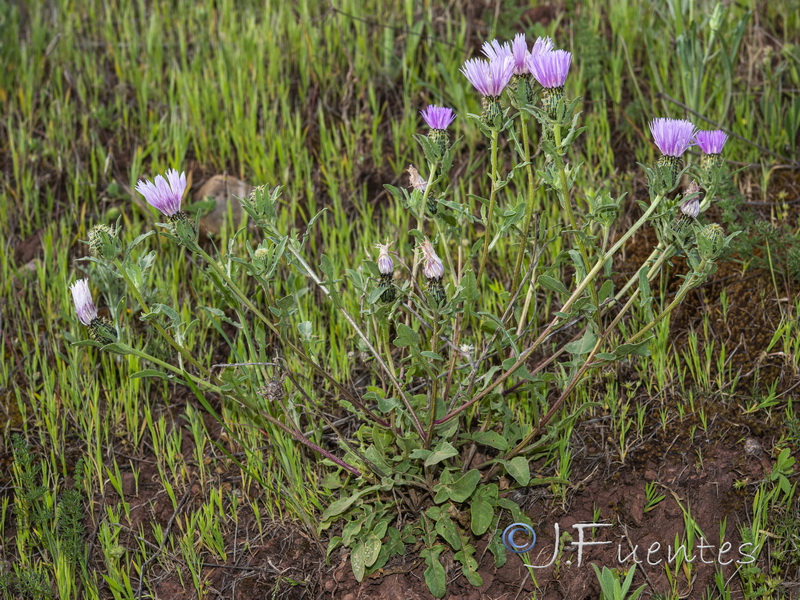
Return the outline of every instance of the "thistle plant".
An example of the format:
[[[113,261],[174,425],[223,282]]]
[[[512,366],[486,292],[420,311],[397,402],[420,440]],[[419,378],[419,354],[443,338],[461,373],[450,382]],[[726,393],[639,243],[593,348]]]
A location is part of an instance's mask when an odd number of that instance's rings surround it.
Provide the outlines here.
[[[394,555],[417,547],[430,593],[443,598],[449,576],[443,564],[454,564],[472,585],[481,585],[476,546],[483,539],[498,566],[508,558],[499,535],[507,520],[530,523],[510,494],[532,484],[534,464],[549,440],[565,434],[584,408],[573,393],[592,372],[625,360],[646,359],[653,328],[664,322],[691,290],[711,276],[732,236],[702,218],[727,173],[720,167],[681,162],[693,142],[720,164],[724,138],[697,133],[691,121],[654,118],[649,127],[660,158],[642,167],[649,186],[630,225],[618,222],[625,191],[587,194],[574,186],[582,165],[577,139],[582,135],[578,99],[568,94],[572,54],[539,37],[529,50],[523,34],[510,42],[490,41],[482,48],[488,60],[468,59],[460,70],[481,97],[482,112],[456,122],[453,109],[431,104],[420,112],[428,132],[417,136],[425,178],[413,165],[408,167],[410,190],[387,186],[392,199],[409,211],[414,228],[402,232],[381,221],[381,239],[362,239],[347,248],[326,248],[316,257],[307,241],[316,216],[303,231],[287,230],[280,188],[259,187],[240,202],[260,237],[258,245],[246,243],[248,228],[238,231],[224,252],[199,244],[194,223],[180,208],[187,178],[174,169],[136,188],[168,221],[123,245],[124,232],[96,230],[90,265],[126,287],[120,301],[166,343],[167,355],[155,356],[121,317],[119,338],[95,334],[97,314],[85,279],[72,288],[78,317],[96,339],[78,344],[137,356],[148,363],[148,374],[190,386],[201,405],[219,420],[243,419],[283,448],[291,446],[308,453],[341,493],[320,514],[319,531],[330,531],[329,551],[347,547],[356,579],[382,568]],[[197,313],[155,302],[149,268],[159,257],[143,248],[156,233],[180,247],[202,266],[199,273],[219,295],[219,304]],[[331,343],[353,348],[370,371],[364,388],[341,381],[315,355],[311,323],[300,316],[309,301],[329,305]],[[464,201],[448,179],[460,143],[450,137],[456,127],[476,127],[489,141],[484,187]],[[221,329],[221,320],[236,323],[236,334],[220,336],[230,347],[230,366],[206,365],[186,332],[196,326]],[[659,243],[630,279],[617,290],[613,276],[618,253],[645,227],[654,227]],[[677,253],[686,255],[688,268],[679,291],[667,304],[653,294],[649,284]],[[327,418],[332,400],[352,416],[353,427],[344,432]],[[374,248],[378,254],[359,260],[358,250]],[[223,414],[214,409],[209,397],[219,398]],[[697,181],[680,190],[684,174]],[[293,405],[306,407],[302,421]],[[538,475],[536,483],[555,481]]]

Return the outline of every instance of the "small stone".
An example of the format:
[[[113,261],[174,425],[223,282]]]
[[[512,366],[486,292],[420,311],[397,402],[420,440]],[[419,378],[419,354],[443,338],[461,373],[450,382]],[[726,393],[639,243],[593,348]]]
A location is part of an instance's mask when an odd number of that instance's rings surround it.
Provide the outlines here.
[[[215,236],[219,234],[228,212],[229,204],[235,226],[241,224],[243,211],[238,198],[247,197],[253,189],[251,185],[234,177],[226,175],[215,175],[206,181],[193,195],[193,201],[197,203],[211,199],[215,201],[215,206],[211,212],[201,217],[199,221],[199,232],[203,237]]]
[[[762,447],[759,441],[754,438],[750,437],[745,439],[744,446],[744,450],[745,454],[752,456],[759,456],[762,452]]]
[[[126,497],[134,495],[136,492],[136,479],[135,475],[131,472],[122,473],[122,487],[123,495]]]

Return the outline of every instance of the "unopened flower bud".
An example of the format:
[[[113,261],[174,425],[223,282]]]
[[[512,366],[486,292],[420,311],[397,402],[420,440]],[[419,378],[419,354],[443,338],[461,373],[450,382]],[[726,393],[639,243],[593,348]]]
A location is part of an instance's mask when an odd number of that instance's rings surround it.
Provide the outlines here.
[[[195,224],[189,216],[184,212],[179,212],[167,218],[172,226],[172,229],[178,239],[186,246],[192,245],[197,242],[198,230]]]
[[[263,262],[267,260],[269,256],[269,251],[265,247],[261,246],[254,251],[253,257],[255,261]]]
[[[108,260],[113,260],[119,256],[122,251],[122,246],[114,227],[103,224],[99,224],[92,227],[88,234],[88,242],[93,255]]]
[[[723,228],[719,225],[715,223],[707,225],[701,229],[697,236],[698,248],[702,259],[712,261],[718,257],[724,247],[724,242],[725,238]]]

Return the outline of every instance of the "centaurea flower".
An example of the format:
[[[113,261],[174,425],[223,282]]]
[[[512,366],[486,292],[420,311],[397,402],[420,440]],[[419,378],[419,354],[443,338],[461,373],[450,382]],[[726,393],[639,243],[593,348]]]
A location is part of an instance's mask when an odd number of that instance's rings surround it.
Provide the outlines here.
[[[394,263],[389,251],[389,249],[393,242],[388,241],[384,244],[376,244],[379,254],[377,260],[377,264],[380,275],[380,285],[383,289],[380,298],[382,302],[388,303],[393,301],[396,295],[394,287],[392,282],[394,273]]]
[[[664,118],[656,118],[650,124],[650,129],[655,143],[663,155],[679,159],[692,144],[696,129],[690,121]]]
[[[91,337],[97,341],[106,344],[116,341],[116,333],[112,327],[103,319],[98,317],[97,310],[93,302],[87,279],[80,279],[70,287],[77,316],[80,322],[84,325],[88,327]]]
[[[496,60],[487,61],[480,59],[471,59],[465,62],[461,71],[470,82],[483,97],[482,102],[483,107],[482,116],[484,123],[491,127],[499,127],[499,120],[502,116],[499,104],[499,98],[512,77],[514,64],[512,55],[508,54],[503,56],[499,56]]]
[[[423,255],[423,273],[428,281],[429,290],[437,304],[443,304],[446,300],[446,296],[442,282],[444,274],[444,266],[441,260],[436,253],[430,241],[425,240],[420,244],[420,249]]]
[[[169,218],[174,218],[181,213],[181,202],[186,186],[186,177],[184,172],[178,174],[177,170],[171,169],[166,172],[166,179],[160,175],[156,176],[154,182],[140,180],[134,188],[142,195],[149,204],[157,209],[165,216]]]
[[[93,320],[95,320],[98,316],[96,308],[93,302],[91,293],[88,286],[88,279],[81,279],[70,286],[77,315],[80,322],[86,326],[90,326]]]
[[[529,68],[529,60],[532,55],[539,55],[552,50],[553,44],[551,38],[537,38],[531,51],[528,50],[526,38],[524,32],[516,35],[514,39],[511,43],[511,53],[514,63],[514,75],[509,86],[515,91],[518,100],[525,104],[533,102],[533,95],[532,74]]]
[[[433,105],[428,105],[421,113],[423,119],[430,129],[428,137],[438,150],[439,158],[443,157],[449,146],[449,136],[446,130],[449,125],[453,122],[456,116],[452,108]]]
[[[667,167],[672,177],[667,188],[671,189],[677,181],[677,176],[682,167],[681,157],[692,144],[696,129],[690,121],[664,118],[656,118],[650,124],[650,129],[655,143],[663,155],[658,162],[658,167]]]
[[[185,245],[190,248],[196,243],[198,231],[194,223],[189,219],[187,214],[181,211],[181,202],[186,186],[186,178],[185,173],[179,173],[173,169],[166,171],[166,179],[160,175],[156,176],[154,182],[140,180],[137,184],[136,190],[143,195],[148,203],[158,209],[168,220],[176,237]]]
[[[695,142],[704,154],[721,154],[721,153],[728,138],[728,135],[723,131],[719,130],[703,131],[696,131],[695,138]]]
[[[548,112],[552,112],[559,101],[563,96],[563,87],[571,65],[572,54],[564,50],[545,50],[529,54],[527,61],[528,68],[536,81],[544,88],[544,94],[542,100],[543,106]],[[542,44],[543,49],[547,44]]]
[[[700,148],[704,155],[701,161],[703,168],[717,167],[722,165],[723,162],[721,154],[729,136],[723,131],[719,130],[712,130],[710,131],[697,131],[695,138],[696,145]]]

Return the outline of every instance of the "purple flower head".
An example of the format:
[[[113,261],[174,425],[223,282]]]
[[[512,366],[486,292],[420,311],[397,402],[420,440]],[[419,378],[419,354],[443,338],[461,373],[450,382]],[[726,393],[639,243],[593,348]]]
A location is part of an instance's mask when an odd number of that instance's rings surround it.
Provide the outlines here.
[[[656,118],[650,123],[650,127],[654,141],[663,155],[679,158],[692,145],[692,141],[696,130],[693,124],[687,120],[680,120],[664,118]]]
[[[720,130],[713,130],[711,131],[698,131],[695,136],[695,141],[704,154],[709,154],[713,155],[721,153],[728,138],[727,134]]]
[[[175,215],[180,212],[182,197],[186,187],[186,178],[185,173],[179,173],[173,169],[166,171],[166,179],[160,175],[156,175],[154,183],[140,180],[137,184],[135,189],[144,196],[147,202],[166,216],[170,217]]]
[[[461,71],[481,95],[487,97],[496,97],[500,96],[513,75],[513,58],[509,55],[489,61],[478,59],[472,59],[465,62]]]
[[[432,129],[445,130],[454,120],[456,116],[451,108],[445,107],[441,107],[434,105],[430,105],[420,112],[425,123]]]
[[[533,76],[542,87],[550,89],[563,87],[571,64],[572,53],[562,50],[556,50],[554,51],[544,51],[537,54],[532,53],[528,59],[528,67]]]
[[[512,50],[508,42],[501,43],[495,39],[490,42],[488,41],[484,42],[482,46],[482,53],[491,61],[503,60],[506,57],[512,55]]]
[[[79,319],[84,325],[89,326],[97,317],[97,311],[93,303],[91,293],[89,289],[87,279],[82,279],[70,286],[77,315]]]

